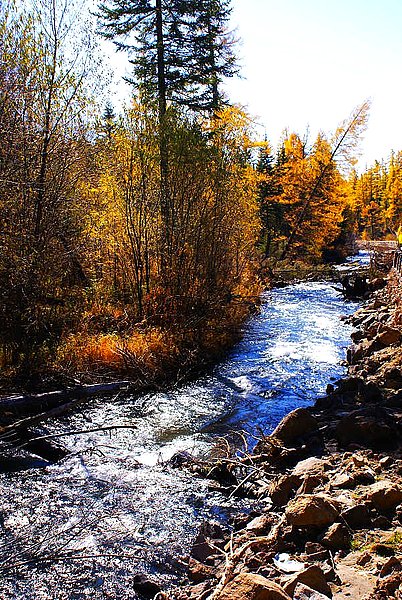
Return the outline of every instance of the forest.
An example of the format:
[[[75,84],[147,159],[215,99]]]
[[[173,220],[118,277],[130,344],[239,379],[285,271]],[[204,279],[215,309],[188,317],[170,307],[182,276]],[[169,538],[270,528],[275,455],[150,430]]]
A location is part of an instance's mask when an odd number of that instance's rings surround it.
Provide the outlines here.
[[[359,141],[368,121],[369,103],[364,101],[333,133],[321,133],[311,142],[306,135],[285,131],[277,149],[266,139],[259,139],[248,111],[225,98],[221,82],[238,74],[235,36],[229,31],[230,0],[195,0],[104,2],[93,13],[71,0],[38,0],[23,6],[11,0],[0,3],[0,341],[1,385],[33,388],[68,381],[106,380],[124,374],[140,385],[181,377],[221,355],[240,334],[242,324],[268,282],[261,274],[261,265],[297,259],[313,264],[339,260],[350,251],[355,236],[371,239],[393,235],[402,217],[402,152],[360,173],[355,168]],[[109,78],[99,47],[101,37],[112,41],[120,52],[129,54],[131,69],[132,100],[117,111],[107,94]]]

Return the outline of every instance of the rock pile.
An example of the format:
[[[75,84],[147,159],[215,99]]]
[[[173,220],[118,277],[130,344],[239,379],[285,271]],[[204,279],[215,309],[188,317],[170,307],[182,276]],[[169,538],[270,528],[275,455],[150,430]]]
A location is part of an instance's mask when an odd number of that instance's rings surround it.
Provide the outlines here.
[[[207,527],[201,532],[189,561],[188,584],[162,597],[178,600],[325,600],[329,599],[378,600],[402,597],[402,352],[401,348],[402,332],[401,289],[399,282],[391,277],[387,287],[376,291],[368,303],[351,318],[355,330],[349,356],[349,373],[347,378],[328,388],[327,394],[310,409],[297,409],[285,417],[272,434],[260,440],[251,456],[246,459],[256,472],[254,491],[265,504],[259,513],[236,520],[230,539],[219,528]]]

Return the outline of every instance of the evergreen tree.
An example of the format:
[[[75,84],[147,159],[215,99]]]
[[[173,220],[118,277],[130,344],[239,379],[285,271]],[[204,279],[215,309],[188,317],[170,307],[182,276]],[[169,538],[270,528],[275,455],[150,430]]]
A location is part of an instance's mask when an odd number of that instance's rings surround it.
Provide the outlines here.
[[[102,127],[103,131],[108,142],[110,142],[113,134],[116,128],[116,117],[113,106],[110,101],[106,101],[105,108],[102,117],[103,122]]]
[[[284,225],[285,225],[284,216],[285,207],[279,200],[281,192],[280,177],[280,170],[278,166],[274,164],[274,159],[267,145],[260,149],[259,156],[256,169],[259,174],[258,193],[259,210],[261,222],[261,227],[260,242],[265,258],[270,255],[273,240],[281,233]]]
[[[194,0],[155,0],[155,4],[148,0],[110,0],[100,5],[98,15],[101,25],[101,32],[103,36],[114,41],[118,49],[128,51],[133,65],[133,83],[139,91],[142,99],[146,101],[158,100],[160,118],[165,114],[168,101],[197,110],[216,110],[222,102],[222,95],[219,89],[219,85],[223,78],[233,76],[237,71],[236,61],[233,49],[235,42],[232,35],[225,30],[231,13],[230,0],[205,0],[201,2]]]

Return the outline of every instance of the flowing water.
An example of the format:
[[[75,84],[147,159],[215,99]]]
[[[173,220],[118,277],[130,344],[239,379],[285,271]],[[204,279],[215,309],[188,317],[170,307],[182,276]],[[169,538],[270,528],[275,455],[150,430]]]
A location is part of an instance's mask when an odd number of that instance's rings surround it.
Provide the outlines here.
[[[0,476],[1,564],[14,567],[4,573],[0,586],[0,598],[75,598],[137,598],[132,585],[133,576],[138,573],[156,573],[168,584],[177,581],[182,571],[181,557],[187,555],[201,521],[213,519],[225,523],[233,509],[233,502],[208,486],[208,482],[173,467],[166,461],[180,449],[196,455],[207,455],[219,437],[234,431],[245,431],[251,445],[258,430],[268,434],[286,413],[297,407],[310,405],[325,391],[326,384],[344,374],[345,349],[349,343],[350,329],[339,317],[356,310],[356,304],[345,302],[330,282],[313,282],[294,285],[265,292],[260,312],[247,323],[243,340],[225,361],[207,375],[178,389],[131,398],[95,399],[80,412],[47,424],[44,433],[80,431],[118,424],[129,428],[72,435],[62,440],[72,453],[61,463]],[[236,510],[247,509],[247,501],[236,501]],[[34,558],[41,560],[27,565]]]

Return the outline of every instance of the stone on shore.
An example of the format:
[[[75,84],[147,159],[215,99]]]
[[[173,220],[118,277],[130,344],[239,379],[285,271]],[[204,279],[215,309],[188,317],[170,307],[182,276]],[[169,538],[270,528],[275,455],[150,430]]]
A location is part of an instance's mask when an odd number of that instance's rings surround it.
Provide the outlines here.
[[[323,570],[317,565],[313,565],[300,572],[283,582],[283,589],[292,597],[299,582],[328,597],[332,598],[332,594],[331,589],[328,584]]]
[[[277,439],[285,445],[290,445],[297,439],[305,437],[318,430],[318,425],[316,420],[306,408],[299,408],[294,410],[284,417],[271,435],[271,437]]]
[[[293,596],[293,600],[329,600],[329,597],[301,583],[297,583]]]
[[[288,503],[285,512],[288,523],[297,527],[309,527],[324,528],[334,523],[339,514],[337,510],[329,500],[321,496],[315,495],[310,495],[306,494],[297,497]]]
[[[348,528],[344,525],[340,523],[333,523],[328,529],[321,540],[321,544],[326,547],[332,550],[337,550],[348,549],[350,546],[350,534]]]
[[[395,483],[389,480],[381,480],[368,487],[366,491],[366,499],[372,502],[375,507],[380,511],[386,512],[392,510],[402,502],[402,488]]]
[[[277,584],[260,575],[252,573],[242,573],[237,576],[225,586],[218,596],[216,600],[291,600],[291,597]]]
[[[384,411],[380,409],[376,411],[369,409],[361,409],[353,412],[347,415],[340,420],[336,428],[336,437],[342,446],[347,446],[350,444],[359,444],[365,447],[376,449],[388,448],[397,442],[397,430],[386,422],[387,416]]]

